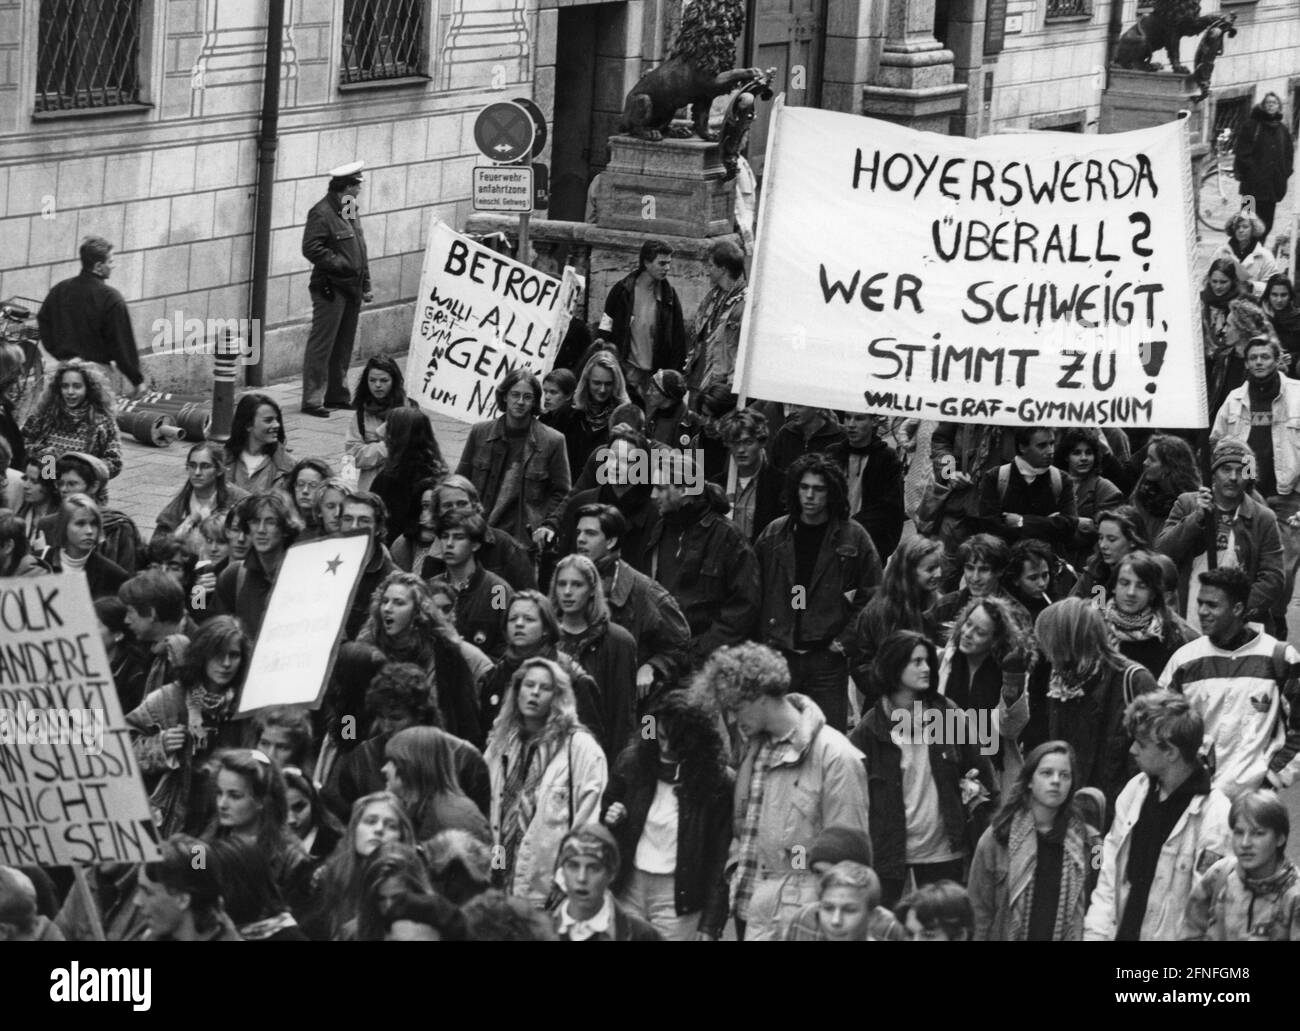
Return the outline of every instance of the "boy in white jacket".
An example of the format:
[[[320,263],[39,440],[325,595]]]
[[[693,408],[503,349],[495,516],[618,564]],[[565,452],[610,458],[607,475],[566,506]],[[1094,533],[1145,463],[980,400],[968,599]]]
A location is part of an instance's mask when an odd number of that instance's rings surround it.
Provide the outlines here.
[[[1228,826],[1229,799],[1210,785],[1210,776],[1198,753],[1205,733],[1202,719],[1187,699],[1168,690],[1139,695],[1125,713],[1125,729],[1134,742],[1131,749],[1141,772],[1128,783],[1117,800],[1115,818],[1102,846],[1099,878],[1085,920],[1084,940],[1174,941],[1180,937],[1186,906],[1198,876],[1228,853],[1231,833]]]

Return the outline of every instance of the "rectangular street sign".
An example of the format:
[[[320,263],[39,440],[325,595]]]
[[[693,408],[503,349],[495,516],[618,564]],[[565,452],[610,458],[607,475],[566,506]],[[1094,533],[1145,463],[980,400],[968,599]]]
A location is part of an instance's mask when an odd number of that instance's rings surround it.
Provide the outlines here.
[[[532,168],[527,166],[476,166],[473,170],[472,197],[474,209],[478,211],[519,212],[531,212],[533,208],[534,193]]]

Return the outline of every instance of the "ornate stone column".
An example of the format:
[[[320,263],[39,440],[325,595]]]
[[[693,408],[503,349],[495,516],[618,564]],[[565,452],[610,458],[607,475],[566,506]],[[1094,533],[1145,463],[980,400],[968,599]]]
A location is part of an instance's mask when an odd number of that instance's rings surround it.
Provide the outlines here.
[[[934,38],[934,0],[886,0],[885,11],[884,42],[879,63],[872,80],[863,90],[863,114],[925,130],[948,133],[951,117],[960,111],[967,86],[954,81],[954,56]]]

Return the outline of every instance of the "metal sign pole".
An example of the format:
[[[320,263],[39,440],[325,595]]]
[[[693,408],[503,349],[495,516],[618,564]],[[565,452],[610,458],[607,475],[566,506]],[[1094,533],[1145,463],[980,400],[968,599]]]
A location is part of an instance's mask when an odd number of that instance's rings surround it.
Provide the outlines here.
[[[518,260],[523,264],[532,265],[529,256],[529,235],[531,212],[521,212],[519,216]]]

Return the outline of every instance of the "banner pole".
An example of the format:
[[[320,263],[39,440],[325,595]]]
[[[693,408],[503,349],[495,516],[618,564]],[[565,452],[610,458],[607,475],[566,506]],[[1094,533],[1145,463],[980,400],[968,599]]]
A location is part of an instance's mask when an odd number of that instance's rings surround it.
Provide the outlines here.
[[[747,284],[744,310],[742,314],[742,329],[736,364],[737,374],[736,384],[737,408],[743,408],[748,403],[748,393],[750,341],[753,330],[752,322],[755,294],[753,283],[758,280],[758,272],[765,250],[767,216],[770,211],[769,199],[777,181],[772,160],[780,122],[779,116],[784,107],[784,92],[775,98],[769,121],[769,130],[766,142],[763,171],[764,179],[760,198],[754,245],[754,255]]]
[[[97,902],[87,879],[84,865],[80,863],[72,863],[75,889],[80,893],[86,912],[91,931],[96,941],[106,941],[107,939],[99,912]]]

